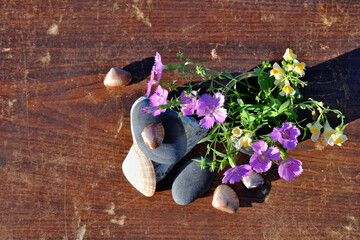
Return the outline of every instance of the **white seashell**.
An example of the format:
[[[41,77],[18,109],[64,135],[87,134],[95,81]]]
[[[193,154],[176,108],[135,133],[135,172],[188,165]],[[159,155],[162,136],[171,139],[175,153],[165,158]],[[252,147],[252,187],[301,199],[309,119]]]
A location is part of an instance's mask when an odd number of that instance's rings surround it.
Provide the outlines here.
[[[249,189],[256,188],[264,184],[264,179],[260,174],[253,171],[247,176],[242,179],[242,181],[246,187],[247,188]]]
[[[163,126],[162,123],[158,122],[153,122],[155,123],[151,123],[145,127],[141,134],[142,137],[144,142],[150,149],[154,149],[158,148],[163,141],[165,135],[165,131]]]
[[[130,150],[122,165],[122,169],[125,176],[130,183],[139,191],[144,195],[148,197],[152,196],[155,192],[156,186],[156,178],[154,168],[152,161],[143,154],[135,142],[130,149]]]
[[[187,116],[181,116],[180,118],[183,124],[184,129],[185,131],[187,143],[187,149],[185,153],[184,152],[184,156],[192,150],[198,142],[206,136],[208,132],[208,129],[202,128],[199,124],[199,123],[195,118]]]
[[[104,81],[104,85],[107,87],[113,88],[116,87],[122,87],[127,85],[130,83],[131,79],[132,78],[130,73],[122,69],[116,68],[114,67],[110,69],[110,70],[106,75]]]
[[[228,213],[234,213],[238,210],[239,206],[239,199],[236,194],[234,190],[230,187],[224,184],[220,184],[215,190],[212,203],[212,206],[217,209]]]

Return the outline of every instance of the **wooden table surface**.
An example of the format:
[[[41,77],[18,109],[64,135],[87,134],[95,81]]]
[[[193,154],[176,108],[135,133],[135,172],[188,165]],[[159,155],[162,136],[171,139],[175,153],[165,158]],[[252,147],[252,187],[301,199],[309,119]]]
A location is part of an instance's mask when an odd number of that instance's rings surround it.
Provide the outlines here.
[[[359,20],[360,2],[356,0],[340,1],[305,1],[265,0],[219,1],[119,0],[107,1],[1,0],[0,19],[0,239],[271,239],[360,239],[360,160],[359,132],[360,100],[360,25]],[[213,185],[205,196],[186,206],[179,206],[173,202],[171,192],[166,183],[150,198],[143,196],[131,186],[122,173],[122,163],[132,144],[129,113],[132,103],[146,92],[146,84],[155,52],[161,52],[164,64],[177,62],[176,52],[183,51],[190,58],[208,61],[207,65],[220,71],[245,72],[260,64],[263,60],[280,61],[287,46],[292,48],[300,60],[307,64],[308,89],[303,93],[345,112],[349,125],[345,131],[349,139],[342,147],[331,147],[308,140],[301,142],[290,155],[303,161],[304,173],[292,182],[272,178],[265,189],[247,191],[239,183],[236,187],[241,206],[237,213],[232,215],[215,210],[211,205],[213,191],[221,181],[221,173],[217,174]],[[117,91],[110,91],[103,86],[104,75],[112,67],[126,68],[133,74],[134,80],[131,85]],[[164,73],[163,80],[172,79],[171,73]],[[201,150],[195,148],[192,154],[202,154]]]

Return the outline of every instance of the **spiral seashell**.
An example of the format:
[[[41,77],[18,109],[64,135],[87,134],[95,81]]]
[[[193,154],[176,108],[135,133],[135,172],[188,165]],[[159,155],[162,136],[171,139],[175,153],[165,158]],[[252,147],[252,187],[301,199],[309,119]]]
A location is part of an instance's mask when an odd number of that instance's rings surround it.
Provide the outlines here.
[[[106,75],[104,80],[104,84],[105,86],[110,88],[119,87],[123,87],[129,84],[132,78],[131,74],[125,70],[114,67],[110,69],[110,70]]]
[[[130,150],[122,165],[122,169],[125,176],[130,183],[139,191],[144,195],[148,197],[152,196],[155,192],[156,186],[156,178],[154,168],[152,161],[143,154],[135,142],[130,149]]]
[[[256,188],[264,184],[264,179],[260,174],[253,171],[247,176],[242,179],[242,181],[246,187],[247,188],[249,189]]]
[[[144,142],[150,149],[154,149],[158,148],[163,141],[164,140],[165,132],[163,125],[159,122],[153,122],[155,123],[151,123],[145,127],[141,134],[142,137]]]
[[[228,213],[234,213],[238,210],[239,206],[239,199],[236,194],[234,190],[230,187],[224,184],[220,184],[215,190],[212,203],[212,206],[217,209]]]

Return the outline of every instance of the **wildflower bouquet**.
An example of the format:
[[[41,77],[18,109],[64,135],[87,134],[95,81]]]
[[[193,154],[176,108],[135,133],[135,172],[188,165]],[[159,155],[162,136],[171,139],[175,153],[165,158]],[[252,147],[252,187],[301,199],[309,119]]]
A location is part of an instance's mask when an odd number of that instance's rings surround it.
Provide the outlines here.
[[[229,73],[216,71],[203,66],[201,62],[194,62],[179,52],[180,63],[163,65],[160,54],[156,52],[155,61],[147,87],[146,95],[150,100],[150,107],[142,107],[142,113],[151,113],[155,116],[165,112],[168,108],[178,110],[181,115],[192,115],[198,118],[200,126],[209,130],[208,135],[198,143],[207,142],[207,150],[199,162],[202,167],[209,166],[211,171],[220,171],[225,169],[227,165],[232,166],[224,173],[223,184],[228,182],[232,184],[240,181],[254,171],[260,174],[268,171],[274,163],[278,166],[278,172],[280,177],[286,180],[292,180],[303,172],[302,161],[288,157],[287,152],[294,149],[298,143],[298,138],[301,134],[300,129],[303,129],[303,139],[309,131],[313,142],[317,141],[323,128],[324,130],[324,139],[328,145],[340,145],[348,139],[343,133],[346,126],[344,122],[345,116],[338,110],[325,107],[323,103],[310,98],[302,102],[300,90],[308,84],[300,79],[305,75],[305,63],[298,61],[296,56],[291,49],[287,49],[283,57],[281,64],[277,63],[271,64],[267,61],[252,71],[235,77]],[[161,81],[163,70],[177,69],[180,73],[180,77],[185,78],[188,84],[183,85]],[[299,119],[298,114],[299,109],[310,111],[314,120],[303,127],[299,124],[307,119]],[[240,152],[251,155],[249,163],[237,167],[234,156]],[[326,114],[334,112],[341,121],[340,125],[334,129],[329,125]],[[183,89],[180,95],[168,99],[169,90],[179,91]],[[152,85],[159,84],[151,95]]]

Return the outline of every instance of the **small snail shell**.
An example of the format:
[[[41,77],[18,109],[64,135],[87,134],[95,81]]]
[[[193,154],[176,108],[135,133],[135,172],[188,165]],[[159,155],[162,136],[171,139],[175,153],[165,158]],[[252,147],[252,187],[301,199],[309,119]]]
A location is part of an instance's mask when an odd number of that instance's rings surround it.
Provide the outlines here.
[[[130,73],[122,69],[121,69],[114,67],[110,69],[110,70],[106,75],[104,81],[104,85],[107,87],[122,87],[127,85],[130,83],[131,79],[132,78]]]
[[[239,199],[236,194],[234,190],[230,187],[224,184],[220,184],[215,190],[212,203],[212,206],[217,209],[228,213],[234,213],[238,210],[239,206]]]
[[[154,122],[146,126],[142,132],[141,135],[143,139],[145,144],[151,149],[155,149],[159,147],[163,141],[165,133],[164,127],[163,127],[162,123],[158,122]]]
[[[246,187],[246,188],[250,189],[258,187],[264,184],[264,178],[259,174],[253,171],[247,176],[242,179],[242,181]]]

